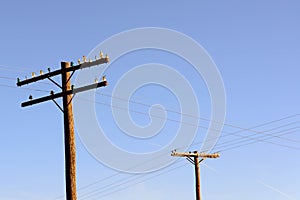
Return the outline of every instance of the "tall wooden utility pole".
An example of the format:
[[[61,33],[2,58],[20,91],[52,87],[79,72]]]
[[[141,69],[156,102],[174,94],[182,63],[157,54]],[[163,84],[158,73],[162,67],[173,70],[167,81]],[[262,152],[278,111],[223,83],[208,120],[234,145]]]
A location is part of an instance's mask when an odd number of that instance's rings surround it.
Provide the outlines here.
[[[101,51],[100,54],[100,58],[93,61],[86,62],[85,55],[81,64],[79,59],[78,65],[74,66],[68,62],[61,62],[61,69],[51,72],[48,67],[48,73],[43,74],[40,70],[40,76],[36,76],[32,72],[32,78],[24,80],[17,79],[17,86],[21,86],[27,84],[35,82],[40,80],[47,79],[49,80],[60,88],[61,88],[61,92],[57,93],[51,91],[49,96],[45,96],[34,100],[30,94],[29,98],[30,100],[21,104],[22,107],[24,107],[51,100],[56,104],[63,113],[64,121],[64,133],[65,155],[65,173],[66,195],[67,200],[77,200],[76,189],[76,154],[74,128],[74,124],[72,106],[72,100],[75,94],[81,92],[88,90],[106,86],[108,84],[104,76],[102,81],[89,85],[77,88],[74,88],[71,84],[71,78],[75,71],[85,68],[109,62],[108,55],[104,59]],[[61,75],[61,86],[50,77],[56,76],[57,75]],[[54,99],[62,97],[62,101],[63,105],[62,108]]]
[[[207,158],[217,158],[221,155],[218,153],[208,154],[204,153],[200,153],[196,151],[192,152],[185,153],[181,153],[174,151],[173,151],[171,155],[172,156],[187,157],[185,158],[193,164],[194,164],[195,168],[195,177],[196,195],[196,200],[201,200],[201,196],[200,181],[200,163],[206,159]],[[199,162],[199,157],[201,157],[201,159]]]
[[[199,157],[197,156],[194,157],[194,163],[193,161],[195,168],[195,178],[196,194],[196,200],[201,200],[201,196],[200,192],[201,194],[200,187],[200,169],[199,164],[200,166]]]
[[[69,197],[68,199],[72,200],[76,200],[77,199],[76,190],[76,151],[75,144],[74,127],[74,123],[72,105],[72,94],[68,94],[68,95],[63,96],[63,100],[64,120],[64,128],[65,158],[65,174],[66,184],[66,192]],[[62,90],[63,93],[66,93],[66,91],[71,90],[70,77],[70,72],[66,72],[61,74]],[[62,62],[61,67],[62,71],[70,67],[70,63],[66,62]]]

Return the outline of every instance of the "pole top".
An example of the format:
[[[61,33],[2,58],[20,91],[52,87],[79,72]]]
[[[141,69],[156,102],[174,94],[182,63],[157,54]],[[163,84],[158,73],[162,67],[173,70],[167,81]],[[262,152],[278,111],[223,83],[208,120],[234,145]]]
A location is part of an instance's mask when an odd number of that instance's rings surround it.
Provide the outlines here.
[[[214,152],[216,153],[209,154],[202,152],[199,153],[198,151],[190,152],[176,152],[176,150],[174,150],[173,152],[172,150],[171,156],[186,157],[195,157],[210,158],[218,158],[220,157],[220,153],[218,152]]]

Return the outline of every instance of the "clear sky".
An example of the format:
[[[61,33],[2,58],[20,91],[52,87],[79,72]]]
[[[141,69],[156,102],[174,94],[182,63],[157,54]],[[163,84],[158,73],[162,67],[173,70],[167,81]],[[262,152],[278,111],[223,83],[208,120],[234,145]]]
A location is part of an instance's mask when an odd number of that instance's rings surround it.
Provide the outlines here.
[[[0,48],[1,57],[0,66],[1,115],[0,150],[0,200],[33,199],[46,200],[63,199],[64,191],[64,157],[62,112],[51,102],[24,108],[20,107],[21,102],[26,101],[30,93],[35,97],[49,95],[47,91],[57,87],[47,84],[36,83],[20,88],[15,87],[16,78],[30,77],[32,71],[60,68],[60,61],[75,61],[83,55],[89,54],[97,45],[113,35],[133,28],[156,27],[172,29],[190,37],[204,47],[215,63],[223,80],[226,93],[226,126],[214,150],[221,152],[221,158],[205,161],[201,167],[201,183],[203,199],[230,200],[270,199],[275,200],[300,199],[300,172],[298,167],[300,163],[300,132],[298,128],[300,124],[299,90],[300,20],[300,3],[295,0],[238,1],[234,0],[224,1],[114,1],[17,1],[1,1],[0,16],[1,27]],[[182,158],[166,168],[147,174],[133,175],[114,170],[101,163],[89,153],[78,136],[82,134],[76,131],[77,153],[77,173],[78,199],[133,200],[194,199],[194,172],[192,164]],[[162,146],[167,144],[180,124],[180,116],[173,112],[165,112],[168,119],[160,134],[153,138],[138,141],[123,134],[113,121],[111,109],[112,92],[119,79],[128,71],[139,65],[155,62],[166,65],[177,70],[198,89],[197,95],[201,115],[199,126],[208,127],[208,123],[201,118],[210,118],[209,94],[201,77],[195,75],[189,63],[167,52],[151,50],[143,50],[126,54],[112,64],[106,73],[110,86],[98,90],[94,104],[98,120],[106,122],[103,126],[108,137],[117,145],[129,151],[140,153],[157,150]],[[168,89],[155,85],[148,85],[134,93],[131,99],[129,113],[137,125],[144,126],[149,123],[148,106],[135,103],[140,102],[148,105],[162,104],[166,109],[181,112],[175,97]],[[204,132],[200,127],[189,151],[200,150]],[[257,126],[275,120],[275,122],[230,136],[228,134],[239,130]],[[109,53],[114,49],[103,49],[104,53]],[[104,149],[103,154],[111,154]],[[110,157],[118,159],[118,154]]]

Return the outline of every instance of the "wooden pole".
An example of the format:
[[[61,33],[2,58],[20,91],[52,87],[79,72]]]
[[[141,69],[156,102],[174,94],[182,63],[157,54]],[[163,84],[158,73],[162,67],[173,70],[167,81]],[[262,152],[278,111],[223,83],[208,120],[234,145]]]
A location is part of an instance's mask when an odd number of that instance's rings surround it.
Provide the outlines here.
[[[74,128],[74,124],[72,106],[72,94],[68,94],[68,95],[63,96],[63,100],[64,122],[64,128],[65,156],[65,161],[66,195],[66,199],[69,200],[75,200],[77,199],[76,190],[76,152],[75,143]],[[71,90],[70,76],[70,72],[67,72],[66,69],[70,67],[70,63],[68,62],[61,62],[62,76],[61,75],[62,81],[62,92],[65,93],[69,90]]]
[[[200,168],[199,157],[197,156],[194,157],[195,174],[195,178],[196,194],[196,200],[201,200],[200,182]],[[196,153],[198,152],[193,152]]]
[[[95,61],[80,63],[77,65],[73,65],[70,67],[71,63],[67,62],[61,62],[61,69],[57,70],[51,72],[49,67],[48,70],[50,72],[43,74],[42,72],[39,76],[35,76],[31,78],[24,80],[17,79],[17,86],[26,85],[41,80],[48,79],[57,86],[58,86],[63,90],[59,93],[54,93],[54,91],[51,91],[49,96],[45,96],[37,99],[30,98],[30,100],[21,104],[22,107],[30,106],[36,104],[51,100],[56,104],[63,113],[64,117],[64,134],[65,156],[65,173],[66,195],[67,200],[77,200],[76,189],[76,151],[75,144],[74,127],[74,123],[72,107],[72,97],[77,93],[101,87],[107,86],[108,82],[104,80],[100,82],[89,85],[77,88],[72,88],[71,83],[70,76],[71,78],[70,72],[74,73],[76,71],[80,69],[86,68],[109,62],[109,58],[106,54],[105,58],[96,59]],[[50,78],[58,75],[61,75],[61,86],[55,81]],[[56,99],[62,97],[63,104],[63,108],[54,100]]]
[[[190,161],[193,165],[194,163],[195,171],[195,178],[196,200],[201,200],[201,196],[200,179],[200,162],[204,161],[207,158],[216,158],[220,157],[220,153],[206,154],[208,153],[200,153],[197,151],[185,153],[176,152],[176,150],[174,150],[173,152],[172,150],[171,156],[173,156],[186,157],[188,161]],[[199,157],[201,157],[201,159],[199,162]]]

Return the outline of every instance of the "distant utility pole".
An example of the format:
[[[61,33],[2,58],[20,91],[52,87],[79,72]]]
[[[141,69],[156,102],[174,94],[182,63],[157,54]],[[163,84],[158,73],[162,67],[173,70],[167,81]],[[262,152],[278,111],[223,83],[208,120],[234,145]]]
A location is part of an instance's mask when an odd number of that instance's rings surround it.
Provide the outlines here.
[[[65,62],[61,62],[61,69],[51,72],[49,67],[47,74],[40,71],[40,75],[36,76],[32,72],[32,78],[23,80],[17,79],[17,86],[21,86],[27,84],[42,80],[47,79],[56,85],[62,90],[58,94],[51,91],[49,96],[45,96],[37,99],[33,99],[32,95],[29,96],[29,101],[21,103],[21,106],[24,107],[40,103],[51,100],[54,102],[63,113],[64,119],[64,133],[65,155],[65,173],[66,195],[67,200],[77,200],[76,189],[76,150],[75,146],[74,125],[72,106],[72,101],[75,94],[81,92],[96,88],[101,87],[107,86],[107,82],[105,76],[103,77],[101,82],[95,81],[95,83],[93,84],[77,88],[71,85],[71,78],[75,71],[81,69],[98,65],[109,62],[108,56],[104,57],[102,52],[100,52],[100,58],[93,61],[89,60],[88,63],[84,55],[82,64],[79,58],[78,65],[74,66],[73,63]],[[50,77],[61,75],[61,85],[55,81]],[[55,99],[59,98],[62,97],[62,107],[57,103]]]
[[[171,157],[172,156],[186,157],[187,160],[193,164],[194,164],[195,168],[195,173],[196,191],[196,200],[201,200],[200,180],[200,163],[206,159],[207,158],[216,158],[220,157],[220,154],[218,153],[208,154],[204,153],[200,153],[196,151],[192,152],[185,153],[181,153],[174,151],[171,153]],[[201,159],[199,162],[199,157],[201,157]]]

